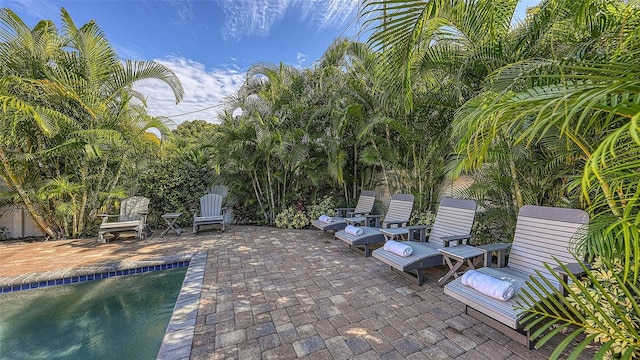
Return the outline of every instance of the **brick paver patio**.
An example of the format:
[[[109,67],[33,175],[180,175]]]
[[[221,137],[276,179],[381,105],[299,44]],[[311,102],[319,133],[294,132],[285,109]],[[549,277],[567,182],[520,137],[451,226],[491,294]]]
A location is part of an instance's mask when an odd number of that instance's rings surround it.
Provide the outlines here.
[[[152,259],[169,255],[183,255],[207,250],[208,257],[191,351],[191,359],[527,359],[546,359],[554,349],[549,345],[537,350],[530,350],[488,326],[464,314],[463,305],[444,294],[436,284],[438,278],[448,270],[445,266],[429,269],[427,284],[419,287],[378,261],[351,250],[342,242],[316,230],[285,230],[263,227],[231,226],[223,233],[216,230],[202,232],[195,236],[188,233],[158,237],[159,230],[149,239],[117,241],[107,244],[99,244],[93,239],[24,243],[0,243],[0,280],[21,275],[80,268],[115,262]]]

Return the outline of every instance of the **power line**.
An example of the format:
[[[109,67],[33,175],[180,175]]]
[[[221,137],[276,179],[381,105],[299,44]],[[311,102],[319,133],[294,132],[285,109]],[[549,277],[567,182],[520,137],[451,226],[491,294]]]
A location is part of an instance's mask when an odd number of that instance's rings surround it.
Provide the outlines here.
[[[192,111],[180,114],[178,114],[166,116],[164,117],[169,117],[167,118],[182,116],[200,112],[214,108],[224,106],[224,105],[225,104],[221,103],[219,104],[218,104],[204,108],[197,110]]]

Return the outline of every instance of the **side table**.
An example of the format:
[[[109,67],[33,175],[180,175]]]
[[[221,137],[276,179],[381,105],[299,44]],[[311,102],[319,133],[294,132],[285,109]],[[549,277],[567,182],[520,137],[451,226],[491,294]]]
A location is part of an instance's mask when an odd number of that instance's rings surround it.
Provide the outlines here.
[[[404,227],[409,231],[409,240],[414,240],[415,233],[417,232],[419,236],[419,241],[421,242],[425,242],[426,240],[426,236],[427,230],[431,229],[431,225],[410,225],[412,226],[408,226]]]
[[[173,230],[175,234],[179,235],[182,233],[182,229],[176,225],[175,224],[178,219],[182,214],[183,213],[166,213],[162,215],[161,216],[167,224],[168,226],[161,234],[161,236],[165,236],[170,230]]]
[[[404,241],[408,240],[409,231],[405,228],[383,228],[379,230],[384,236],[385,237],[385,241],[392,240]]]
[[[438,285],[443,286],[445,282],[453,276],[456,278],[462,273],[458,273],[458,269],[466,262],[468,266],[467,270],[475,269],[473,261],[476,257],[483,256],[485,252],[473,246],[461,244],[460,245],[438,249],[443,256],[450,269],[451,270],[438,280]]]
[[[492,267],[492,254],[495,252],[497,255],[497,267],[505,267],[506,263],[506,251],[510,249],[512,243],[495,243],[491,244],[483,245],[476,247],[484,252],[484,267]]]

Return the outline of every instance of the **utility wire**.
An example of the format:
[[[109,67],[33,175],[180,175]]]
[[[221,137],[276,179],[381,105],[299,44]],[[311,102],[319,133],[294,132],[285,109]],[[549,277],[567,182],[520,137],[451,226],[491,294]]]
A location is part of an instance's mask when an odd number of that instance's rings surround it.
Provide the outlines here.
[[[188,112],[185,113],[172,115],[166,116],[164,117],[172,118],[170,117],[175,117],[192,114],[195,113],[200,112],[214,108],[224,106],[224,104],[222,103],[207,107],[201,109]]]

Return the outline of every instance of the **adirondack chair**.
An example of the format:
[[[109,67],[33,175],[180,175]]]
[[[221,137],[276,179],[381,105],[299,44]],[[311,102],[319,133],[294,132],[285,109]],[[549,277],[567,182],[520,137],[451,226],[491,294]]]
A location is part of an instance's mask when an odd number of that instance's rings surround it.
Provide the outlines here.
[[[576,263],[572,253],[576,238],[582,236],[589,218],[586,212],[580,210],[526,205],[519,212],[513,242],[502,247],[493,246],[486,248],[495,251],[501,251],[511,245],[507,267],[485,267],[475,270],[498,279],[510,281],[514,288],[514,295],[510,300],[504,301],[485,295],[473,288],[462,284],[462,277],[454,280],[445,286],[444,293],[462,302],[465,306],[465,313],[475,317],[531,348],[530,332],[524,330],[520,321],[525,314],[522,310],[515,308],[518,295],[531,277],[538,277],[537,270],[557,289],[563,291],[556,278],[544,267],[545,262],[553,268],[558,265],[554,257],[563,263]],[[504,261],[499,259],[498,264],[504,264]]]
[[[224,217],[226,212],[226,207],[222,206],[223,199],[220,195],[211,193],[213,194],[206,194],[200,198],[200,210],[194,210],[193,230],[193,234],[197,234],[200,226],[220,224],[223,232],[225,229]]]
[[[336,231],[342,230],[346,227],[348,223],[346,219],[355,216],[360,217],[364,216],[365,218],[370,214],[373,209],[375,198],[375,191],[370,191],[366,190],[361,192],[358,202],[355,208],[338,208],[336,209],[338,216],[331,218],[331,222],[327,223],[316,219],[312,224],[315,227],[326,232],[330,230],[335,232]]]
[[[412,254],[406,258],[380,248],[373,251],[372,256],[401,272],[416,272],[418,285],[422,285],[424,281],[423,269],[430,267],[444,264],[444,259],[438,249],[449,246],[451,241],[463,242],[471,237],[470,233],[473,224],[476,211],[476,203],[472,200],[445,198],[441,200],[435,220],[431,228],[428,242],[407,241],[402,243],[412,248]]]
[[[117,239],[122,232],[136,231],[136,238],[144,238],[151,233],[148,228],[146,221],[147,221],[148,208],[150,200],[146,197],[135,196],[122,200],[120,206],[120,215],[97,214],[103,219],[99,229],[98,241],[107,243],[103,234],[109,233],[113,234]],[[117,217],[117,221],[112,222],[108,222],[109,217]]]
[[[411,194],[394,194],[391,199],[388,210],[382,223],[382,228],[402,227],[409,222],[415,197]],[[336,232],[335,237],[347,243],[349,247],[356,246],[363,246],[365,257],[371,256],[371,250],[370,245],[385,242],[385,237],[380,228],[365,226],[361,226],[362,234],[358,236],[350,234],[343,230]]]

